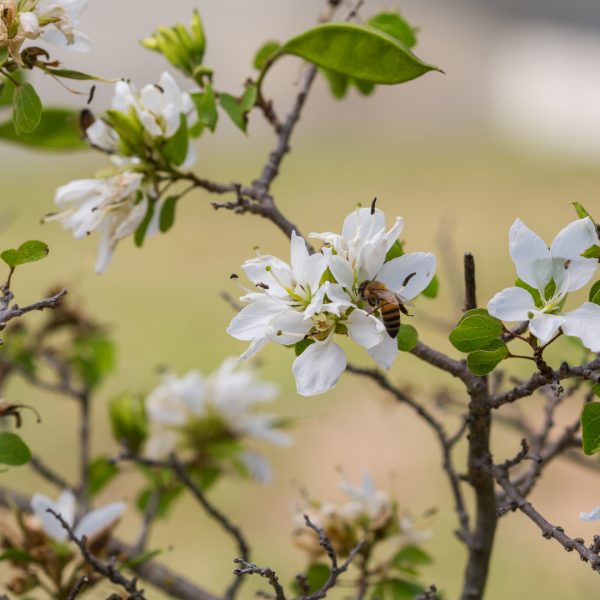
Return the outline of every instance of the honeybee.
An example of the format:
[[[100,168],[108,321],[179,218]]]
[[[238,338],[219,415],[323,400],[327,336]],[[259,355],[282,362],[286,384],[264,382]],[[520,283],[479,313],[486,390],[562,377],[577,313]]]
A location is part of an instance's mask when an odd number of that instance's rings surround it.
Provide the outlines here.
[[[375,280],[368,280],[361,283],[358,289],[359,296],[369,304],[373,311],[379,309],[382,321],[387,332],[390,337],[395,338],[398,334],[401,323],[401,318],[400,313],[410,316],[405,306],[411,304],[408,300],[399,294],[388,289],[382,282]],[[404,288],[410,280],[417,273],[411,273],[405,279],[401,287]]]

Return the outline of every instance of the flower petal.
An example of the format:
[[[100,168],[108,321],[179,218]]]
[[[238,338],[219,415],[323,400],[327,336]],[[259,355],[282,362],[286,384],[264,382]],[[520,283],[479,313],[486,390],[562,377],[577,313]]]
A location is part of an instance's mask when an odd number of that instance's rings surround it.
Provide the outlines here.
[[[397,356],[398,352],[397,342],[396,338],[391,338],[388,334],[384,334],[381,342],[375,346],[371,347],[367,351],[369,355],[378,365],[387,370],[389,370],[393,364]]]
[[[591,511],[589,512],[580,512],[580,520],[588,522],[595,521],[600,519],[600,506],[598,506]]]
[[[75,498],[71,491],[65,490],[61,494],[56,502],[44,495],[35,493],[31,500],[31,506],[33,511],[40,520],[45,533],[56,541],[63,541],[67,539],[68,534],[58,519],[47,510],[50,509],[59,514],[69,526],[73,525],[75,513]]]
[[[355,342],[368,349],[380,343],[386,334],[385,329],[380,320],[369,314],[365,311],[360,309],[355,309],[350,315],[345,322],[348,328],[348,334]]]
[[[531,286],[543,291],[552,276],[552,264],[550,251],[544,241],[524,224],[520,219],[516,219],[509,232],[509,251],[516,268],[519,278]]]
[[[303,396],[314,396],[325,392],[334,387],[345,369],[346,365],[346,357],[344,352],[337,344],[332,341],[332,333],[326,341],[312,343],[293,363],[293,372],[296,380],[297,392]]]
[[[341,256],[337,255],[333,255],[329,257],[328,265],[331,273],[337,282],[348,289],[352,289],[354,286],[354,280],[355,278],[354,271],[350,262]]]
[[[267,460],[261,455],[252,451],[246,451],[238,456],[252,477],[256,480],[262,483],[268,483],[272,481],[272,470]]]
[[[594,303],[585,302],[578,308],[563,315],[565,321],[562,327],[563,331],[566,335],[578,337],[583,342],[584,346],[593,352],[600,352],[600,306]]]
[[[244,307],[232,320],[226,331],[230,335],[235,338],[241,340],[252,340],[258,337],[263,337],[267,326],[272,317],[284,311],[289,310],[288,306],[284,303],[264,295],[263,299],[259,299]]]
[[[303,339],[313,326],[312,320],[304,320],[304,313],[289,309],[274,316],[269,322],[264,334],[273,342],[283,345],[295,344]]]
[[[416,252],[405,254],[390,261],[385,263],[375,278],[382,282],[391,290],[401,295],[408,300],[412,299],[423,291],[431,281],[435,273],[436,263],[434,255],[430,253]],[[416,273],[410,279],[404,288],[403,284],[407,277],[413,273]]]
[[[530,331],[538,340],[541,344],[545,344],[551,340],[553,336],[557,333],[559,329],[565,322],[565,318],[562,316],[539,313],[530,321],[529,327]]]
[[[519,287],[511,287],[503,290],[495,295],[488,303],[488,310],[491,315],[503,321],[524,321],[529,320],[531,311],[536,309],[533,297],[527,290]]]
[[[114,523],[122,515],[125,510],[127,505],[123,502],[116,502],[108,505],[96,510],[90,512],[84,515],[74,530],[75,536],[80,539],[84,537],[91,539],[97,534],[101,532]]]

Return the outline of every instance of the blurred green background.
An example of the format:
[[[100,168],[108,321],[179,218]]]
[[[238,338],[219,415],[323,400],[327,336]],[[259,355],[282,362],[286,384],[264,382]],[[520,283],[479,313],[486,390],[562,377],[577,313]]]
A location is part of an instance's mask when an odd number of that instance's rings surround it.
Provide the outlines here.
[[[430,2],[391,4],[422,29],[417,54],[446,70],[394,89],[378,89],[371,99],[354,96],[342,104],[330,98],[323,80],[318,81],[273,190],[280,208],[303,231],[339,231],[344,217],[359,203],[368,204],[375,195],[390,221],[398,214],[404,217],[407,250],[431,250],[438,256],[441,293],[437,300],[419,299],[414,320],[425,342],[453,353],[446,336],[460,314],[462,252],[473,251],[477,264],[478,295],[481,305],[515,278],[507,247],[507,230],[517,215],[548,241],[576,215],[568,203],[578,201],[598,213],[598,141],[591,136],[598,126],[591,107],[587,127],[578,127],[583,109],[568,95],[553,102],[561,108],[572,102],[573,124],[564,138],[549,132],[562,113],[551,111],[543,77],[536,86],[535,68],[524,85],[508,81],[498,57],[507,60],[497,29],[528,25],[518,11],[499,14],[467,2]],[[159,383],[155,367],[167,364],[181,374],[193,367],[209,374],[227,356],[240,353],[246,346],[224,334],[233,310],[219,297],[222,290],[236,296],[239,290],[228,278],[259,244],[261,251],[287,258],[290,244],[271,224],[259,218],[212,210],[206,192],[191,193],[178,209],[176,225],[167,235],[154,236],[139,251],[129,239],[121,243],[106,274],[93,274],[98,236],[75,242],[57,223],[40,225],[40,218],[53,210],[53,190],[68,181],[89,176],[104,165],[103,157],[89,153],[57,155],[30,152],[2,145],[1,247],[14,247],[26,239],[42,239],[50,245],[49,259],[17,272],[13,286],[20,304],[36,300],[52,285],[66,285],[71,300],[108,325],[118,345],[118,370],[96,396],[94,411],[94,452],[117,452],[108,432],[105,402],[120,390],[149,391]],[[436,560],[423,577],[454,599],[459,592],[465,555],[452,533],[456,523],[434,438],[406,407],[398,406],[368,382],[345,374],[335,390],[318,398],[298,398],[291,371],[292,353],[270,346],[259,355],[263,375],[281,385],[281,399],[271,408],[298,420],[291,450],[263,449],[274,464],[275,482],[267,486],[236,480],[219,482],[210,497],[244,529],[253,546],[253,561],[276,569],[285,583],[305,566],[305,556],[291,544],[292,508],[299,498],[298,482],[322,500],[340,501],[338,465],[356,482],[367,468],[381,487],[395,494],[401,507],[417,517],[434,506],[438,513],[422,523],[435,534],[427,547]],[[176,2],[149,12],[142,0],[119,2],[91,3],[79,27],[94,39],[94,52],[90,56],[61,53],[68,66],[115,77],[129,76],[141,84],[157,79],[164,66],[160,58],[139,48],[134,41],[159,25],[186,20],[196,3],[204,17],[209,45],[207,63],[215,67],[217,85],[237,93],[249,71],[252,53],[266,38],[284,38],[312,23],[323,7],[317,2],[268,1]],[[487,598],[596,598],[598,581],[580,561],[543,539],[535,526],[517,513],[500,521]],[[158,523],[149,546],[166,549],[160,558],[217,593],[228,583],[236,550],[188,498],[177,504],[168,523]],[[214,137],[200,139],[196,172],[213,180],[249,182],[257,176],[274,141],[258,114],[253,114],[247,138],[227,125]],[[76,471],[76,409],[69,401],[14,384],[7,392],[7,400],[34,404],[43,416],[42,426],[27,418],[23,436],[44,460],[72,477]],[[600,486],[592,473],[570,463],[557,463],[544,475],[532,499],[547,519],[566,528],[570,535],[591,538],[595,525],[579,523],[577,514],[600,503]],[[449,376],[433,373],[412,356],[400,356],[390,375],[428,406],[442,390],[459,390]],[[285,114],[299,74],[299,62],[286,58],[276,70],[271,84],[280,114]],[[591,33],[555,14],[539,14],[531,26],[555,32],[555,41],[589,39]],[[55,492],[25,468],[3,473],[3,483],[24,492]],[[38,79],[44,100],[79,106],[86,100],[69,94],[53,82]],[[138,478],[123,476],[99,500],[134,499]],[[501,431],[493,439],[498,460],[515,453],[519,436]],[[134,540],[140,520],[132,511],[119,527],[120,536]],[[542,422],[541,404],[533,398],[522,400],[533,424]],[[97,92],[93,108],[100,113],[113,94],[109,84]],[[499,108],[504,92],[512,87],[522,102]],[[528,101],[533,111],[531,129],[507,127],[506,123],[526,122]],[[560,340],[554,357],[557,362],[571,352],[568,341]],[[368,356],[346,344],[353,361],[368,366]],[[581,75],[580,87],[599,85],[590,71]],[[535,59],[541,73],[548,69],[543,52]],[[378,2],[366,2],[365,14],[381,8]],[[525,50],[512,63],[521,69]],[[516,372],[526,375],[528,366],[515,365]],[[576,415],[575,402],[564,413]],[[241,593],[247,598],[256,581]]]

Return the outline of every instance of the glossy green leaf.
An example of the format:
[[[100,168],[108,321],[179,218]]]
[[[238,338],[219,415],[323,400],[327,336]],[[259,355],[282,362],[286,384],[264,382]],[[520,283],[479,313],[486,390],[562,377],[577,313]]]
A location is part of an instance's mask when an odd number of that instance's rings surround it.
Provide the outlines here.
[[[367,96],[374,92],[376,85],[373,83],[368,81],[364,81],[360,79],[352,78],[350,81],[357,89],[362,95]]]
[[[33,131],[37,128],[41,121],[43,107],[40,99],[36,91],[32,85],[28,83],[23,83],[18,86],[14,93],[13,100],[13,123],[17,133],[29,133]]]
[[[162,149],[162,153],[165,159],[172,165],[178,166],[182,165],[188,155],[189,145],[189,139],[186,116],[182,114],[180,117],[180,126],[174,135],[166,141]]]
[[[31,452],[21,437],[11,432],[0,432],[0,464],[12,466],[20,466],[25,464],[31,459]]]
[[[600,451],[600,402],[593,402],[585,405],[581,416],[582,436],[582,442],[583,450],[586,455],[591,455]]]
[[[508,356],[509,352],[506,343],[499,339],[494,339],[485,349],[477,350],[469,353],[467,357],[467,365],[469,369],[474,375],[481,376],[486,375],[495,369],[498,364]]]
[[[589,213],[581,203],[577,202],[573,202],[572,204],[574,207],[577,214],[579,218],[583,218],[590,217],[591,219],[591,215]]]
[[[159,217],[159,228],[161,232],[165,233],[173,226],[175,218],[175,213],[178,197],[176,196],[171,196],[166,199],[163,203],[161,209]]]
[[[407,48],[411,48],[415,46],[417,41],[414,28],[396,12],[384,12],[373,16],[366,22],[370,25],[390,35],[404,44]]]
[[[405,253],[402,242],[396,240],[392,246],[387,252],[385,259],[385,262],[388,262],[393,259],[401,256]]]
[[[11,79],[5,78],[0,74],[0,108],[5,107],[12,106],[14,93],[16,88],[14,81],[21,84],[24,80],[23,71],[19,70],[11,73]]]
[[[281,47],[280,43],[276,41],[266,41],[259,49],[256,53],[253,60],[253,67],[261,72],[267,65],[278,53]]]
[[[318,66],[369,82],[383,84],[396,84],[411,80],[438,68],[423,62],[408,50],[405,45],[386,33],[368,25],[348,23],[326,23],[309,30],[290,40],[283,46],[282,53],[292,54],[300,57]]]
[[[119,472],[118,466],[108,461],[106,456],[99,456],[91,462],[88,466],[89,494],[93,497],[98,494],[116,476]]]
[[[600,259],[600,245],[596,244],[594,244],[594,245],[584,251],[581,255],[582,257],[587,258],[595,258]]]
[[[401,351],[409,352],[414,349],[418,342],[418,332],[412,325],[402,324],[400,327],[397,337],[397,341],[398,349]]]
[[[39,126],[33,132],[16,134],[11,120],[0,123],[0,140],[45,150],[74,150],[85,149],[89,147],[82,137],[79,122],[79,113],[73,110],[57,108],[48,108],[43,111]]]
[[[134,242],[137,247],[141,247],[145,239],[146,233],[150,224],[152,220],[155,208],[156,202],[148,201],[146,213],[142,221],[134,233]]]
[[[434,275],[427,287],[423,290],[422,294],[423,296],[431,299],[436,298],[439,292],[439,280],[437,276],[438,275]]]
[[[474,309],[474,311],[467,311],[463,316],[456,327],[451,333],[449,337],[450,341],[455,348],[462,352],[470,352],[486,348],[490,345],[492,341],[499,337],[503,331],[502,323],[497,319],[489,315],[485,309]]]
[[[591,289],[590,288],[589,297],[589,301],[593,303],[598,304],[600,305],[600,280],[596,282],[595,282]]]
[[[202,94],[192,94],[192,98],[194,101],[198,114],[199,120],[203,123],[214,133],[218,119],[218,113],[213,90],[211,85],[207,83]]]
[[[5,251],[0,254],[0,257],[9,267],[14,268],[25,263],[38,261],[43,259],[48,255],[49,249],[47,245],[43,242],[35,240],[30,240],[20,245],[18,249],[10,249]]]
[[[246,118],[244,112],[238,99],[226,93],[222,93],[219,97],[219,101],[221,106],[225,111],[234,123],[241,131],[246,132],[247,124]]]
[[[424,592],[424,588],[412,582],[398,579],[394,579],[377,584],[373,589],[370,596],[370,600],[415,600],[415,597]]]
[[[309,589],[309,593],[314,593],[320,589],[326,582],[330,574],[330,568],[328,565],[320,563],[313,563],[308,568],[304,574]],[[304,592],[295,578],[290,585],[295,594],[299,596],[303,595]]]
[[[240,107],[244,113],[250,111],[254,106],[258,97],[258,90],[256,84],[252,83],[247,85],[245,92],[240,100]]]
[[[349,88],[350,78],[347,76],[328,69],[321,69],[321,72],[329,84],[330,93],[336,98],[341,99],[345,97]]]

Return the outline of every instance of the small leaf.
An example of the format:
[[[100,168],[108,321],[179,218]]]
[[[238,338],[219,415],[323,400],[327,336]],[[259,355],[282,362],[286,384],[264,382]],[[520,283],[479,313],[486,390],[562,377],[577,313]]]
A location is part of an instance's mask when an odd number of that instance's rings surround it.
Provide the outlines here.
[[[265,67],[278,53],[281,47],[280,43],[276,41],[266,41],[259,49],[256,53],[253,60],[253,67],[261,72]]]
[[[57,77],[75,80],[91,80],[105,82],[109,82],[109,80],[82,72],[74,70],[66,69],[52,69],[48,68],[43,70],[49,74]]]
[[[68,109],[54,108],[48,108],[43,111],[40,124],[33,132],[16,135],[12,121],[0,122],[0,139],[13,143],[45,150],[70,150],[87,149],[88,145],[82,138],[79,123],[79,112]]]
[[[309,346],[314,343],[314,340],[310,338],[306,338],[298,342],[294,345],[294,349],[296,356],[300,356],[306,349]]]
[[[439,290],[439,280],[437,276],[438,275],[434,275],[432,279],[426,288],[422,292],[422,296],[429,298],[436,298],[438,294]]]
[[[135,453],[139,452],[148,435],[148,426],[144,403],[142,399],[136,396],[132,396],[127,394],[122,394],[111,399],[108,406],[110,422],[113,435],[116,441],[120,444],[126,447],[128,451]]]
[[[375,84],[371,82],[365,81],[358,79],[354,78],[350,80],[362,95],[367,96],[373,92],[375,88]]]
[[[572,205],[573,205],[578,216],[581,218],[591,217],[591,216],[581,203],[577,202],[573,202]]]
[[[161,232],[165,233],[173,226],[175,218],[175,211],[177,203],[179,196],[171,196],[166,199],[163,203],[160,213],[159,220],[159,228]]]
[[[163,518],[167,516],[169,510],[177,499],[185,489],[181,484],[168,490],[161,490],[156,514],[158,518]],[[147,488],[138,495],[136,504],[139,511],[143,513],[148,505],[149,500],[154,491],[155,488]]]
[[[474,309],[474,311],[467,311],[463,316],[456,327],[451,333],[449,337],[450,341],[455,348],[462,352],[471,352],[477,350],[485,349],[497,338],[501,335],[503,330],[501,321],[489,315],[485,309]]]
[[[13,122],[16,132],[30,133],[36,129],[40,123],[42,114],[42,103],[36,91],[32,85],[28,83],[23,83],[18,86],[14,93],[13,100]]]
[[[23,550],[16,548],[9,548],[0,553],[0,561],[9,561],[19,563],[29,563],[39,561],[34,556]]]
[[[388,84],[396,84],[411,80],[438,68],[423,62],[408,50],[405,45],[386,33],[368,25],[345,23],[326,23],[309,30],[290,40],[283,47],[281,52],[296,55],[320,67],[373,83]]]
[[[433,561],[430,555],[417,546],[410,545],[403,548],[396,554],[392,560],[392,564],[399,567],[404,566],[407,564],[412,565],[430,565]]]
[[[493,371],[498,364],[507,357],[509,353],[507,345],[501,340],[495,338],[487,348],[470,352],[467,357],[467,365],[469,369],[474,375],[483,376]]]
[[[162,553],[164,551],[161,549],[155,549],[146,551],[131,558],[126,560],[122,563],[122,567],[129,569],[133,569],[138,566],[142,564],[151,560]]]
[[[326,582],[330,574],[330,568],[328,565],[320,563],[312,563],[304,574],[309,588],[309,593],[314,593],[320,589]],[[291,587],[295,594],[299,596],[303,594],[303,592],[297,580],[292,580]]]
[[[218,119],[218,113],[213,90],[211,85],[207,84],[204,89],[204,93],[200,94],[192,94],[192,98],[194,101],[198,114],[199,120],[210,129],[210,131],[214,132]]]
[[[591,388],[592,392],[597,396],[600,397],[600,384],[593,384]]]
[[[240,106],[243,112],[246,113],[251,110],[254,106],[256,102],[258,95],[258,90],[256,84],[250,83],[247,87],[240,101]]]
[[[13,80],[17,82],[17,84],[24,81],[23,70],[18,70],[11,73],[11,79],[6,78],[0,79],[0,107],[5,107],[12,106],[14,94],[16,86]],[[1,52],[6,49],[0,49]],[[0,62],[2,62],[1,58]]]
[[[599,279],[592,287],[589,293],[589,301],[593,303],[598,304],[600,305],[600,281]]]
[[[388,250],[385,258],[385,262],[388,262],[395,258],[402,256],[405,252],[404,251],[403,244],[397,239],[389,250]]]
[[[141,247],[142,246],[149,226],[152,221],[153,216],[156,202],[152,201],[149,197],[146,213],[142,221],[136,230],[134,234],[134,242],[137,247]]]
[[[180,116],[180,126],[174,135],[167,140],[162,149],[162,153],[165,159],[171,164],[178,166],[182,165],[188,155],[189,143],[189,137],[186,118],[182,113]]]
[[[587,455],[591,455],[600,451],[600,402],[593,402],[585,405],[581,416],[582,436],[582,442],[583,452]]]
[[[323,75],[329,84],[330,91],[335,98],[339,99],[343,99],[346,95],[349,87],[350,79],[347,75],[344,75],[328,69],[320,69]]]
[[[535,306],[542,307],[544,303],[541,298],[539,291],[535,288],[526,283],[519,278],[515,281],[515,286],[522,288],[529,292],[533,298]]]
[[[17,250],[11,249],[5,251],[0,254],[0,257],[9,267],[14,268],[25,263],[38,261],[43,259],[47,256],[49,249],[47,245],[43,242],[35,240],[32,240],[22,243]]]
[[[595,258],[600,259],[600,245],[596,244],[594,244],[594,245],[584,251],[581,255],[582,257],[587,258]]]
[[[3,464],[11,466],[20,466],[25,464],[31,459],[31,453],[27,445],[23,441],[20,436],[10,432],[0,432],[0,464]]]
[[[401,324],[397,337],[397,344],[400,351],[410,352],[417,345],[418,339],[418,333],[416,329],[411,325]]]
[[[236,126],[245,133],[247,128],[247,121],[243,110],[238,99],[226,93],[222,93],[219,97],[220,104]]]
[[[89,493],[92,497],[98,494],[119,472],[118,466],[108,461],[107,456],[99,456],[88,465]]]
[[[398,579],[392,579],[378,584],[374,587],[370,597],[371,600],[414,600],[416,596],[424,592],[424,589],[420,586],[412,582]]]
[[[114,343],[107,337],[99,333],[91,333],[80,337],[75,341],[73,354],[71,357],[71,362],[78,374],[90,388],[94,388],[109,374],[114,370],[116,362],[116,353]]]
[[[370,25],[390,35],[398,40],[408,48],[414,47],[417,41],[414,28],[396,12],[384,12],[373,16],[366,22]]]

